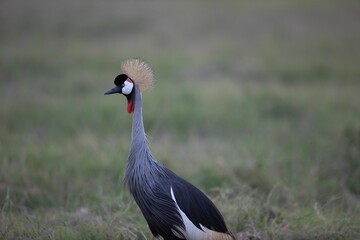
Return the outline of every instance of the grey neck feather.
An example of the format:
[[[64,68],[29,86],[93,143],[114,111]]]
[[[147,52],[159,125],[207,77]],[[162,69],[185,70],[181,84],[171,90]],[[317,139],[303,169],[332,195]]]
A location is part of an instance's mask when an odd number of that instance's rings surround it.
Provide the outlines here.
[[[125,181],[128,185],[130,190],[134,195],[134,191],[138,191],[140,189],[147,189],[146,186],[149,185],[154,185],[156,180],[155,176],[158,176],[163,173],[163,169],[162,165],[155,160],[152,155],[147,145],[147,141],[144,129],[142,113],[142,101],[141,92],[139,88],[135,85],[133,96],[134,106],[133,118],[132,127],[132,137],[127,167],[125,175]]]
[[[150,152],[147,146],[147,142],[145,133],[144,129],[142,113],[142,98],[140,89],[135,85],[134,86],[133,98],[134,104],[134,108],[132,126],[132,137],[131,144],[130,153],[133,151],[137,151],[141,150]]]

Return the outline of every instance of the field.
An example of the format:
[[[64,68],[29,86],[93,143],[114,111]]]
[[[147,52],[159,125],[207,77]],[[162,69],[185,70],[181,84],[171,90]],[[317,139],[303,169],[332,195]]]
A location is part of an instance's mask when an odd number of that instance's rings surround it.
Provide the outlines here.
[[[143,93],[144,122],[152,154],[168,167],[206,192],[222,212],[230,229],[242,239],[360,239],[360,3],[354,0],[304,1],[297,0],[245,1],[88,1],[2,0],[0,7],[0,239],[49,239],[53,240],[90,239],[153,239],[139,210],[122,182],[130,142],[131,116],[126,111],[126,99],[121,96],[103,96],[104,92],[113,86],[113,80],[120,70],[120,61],[130,57],[141,57],[150,63],[156,74],[155,88]]]

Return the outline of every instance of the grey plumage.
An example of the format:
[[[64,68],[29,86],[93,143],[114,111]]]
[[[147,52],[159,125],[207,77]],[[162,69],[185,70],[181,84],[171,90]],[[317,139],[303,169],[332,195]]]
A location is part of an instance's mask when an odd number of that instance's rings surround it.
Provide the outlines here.
[[[132,137],[131,144],[125,176],[125,182],[147,221],[152,232],[155,236],[160,235],[166,239],[180,239],[174,233],[179,227],[184,228],[183,222],[174,202],[171,197],[169,188],[173,187],[176,195],[181,199],[186,199],[189,203],[194,205],[193,211],[199,211],[200,217],[193,213],[187,213],[193,216],[199,221],[194,224],[200,227],[200,223],[210,229],[220,231],[227,233],[228,231],[220,214],[216,208],[204,194],[189,183],[180,178],[174,173],[155,160],[148,147],[146,136],[144,129],[142,114],[142,97],[139,88],[135,85],[133,94],[134,102],[134,109],[132,127]],[[193,193],[200,198],[200,202],[196,200],[190,193]],[[179,196],[178,189],[185,198]],[[215,220],[208,219],[208,216],[213,217]],[[182,202],[177,204],[184,205]],[[204,221],[200,222],[203,217]],[[179,231],[178,235],[182,235]]]
[[[133,93],[134,101],[134,109],[132,127],[132,137],[125,177],[125,181],[130,191],[146,219],[152,232],[155,236],[159,234],[159,230],[167,229],[170,222],[174,225],[178,224],[183,227],[180,215],[176,210],[175,205],[170,196],[160,196],[166,192],[166,186],[159,185],[159,180],[167,180],[167,169],[160,163],[154,159],[147,145],[147,141],[143,123],[142,112],[142,97],[139,89],[136,85]],[[172,235],[171,229],[168,229],[166,235]],[[168,209],[168,211],[164,211],[164,209]],[[155,226],[154,221],[155,221],[157,226]]]

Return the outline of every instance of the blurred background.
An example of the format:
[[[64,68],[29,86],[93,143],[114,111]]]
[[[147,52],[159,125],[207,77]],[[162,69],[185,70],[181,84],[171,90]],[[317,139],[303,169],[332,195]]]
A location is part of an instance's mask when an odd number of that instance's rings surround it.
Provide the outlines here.
[[[244,239],[355,239],[360,237],[360,5],[356,0],[345,0],[197,1],[93,1],[1,0],[0,8],[0,239],[152,239],[146,223],[122,183],[130,141],[131,117],[126,111],[126,99],[121,96],[103,96],[104,92],[113,86],[113,79],[120,71],[120,62],[126,58],[139,57],[149,62],[156,75],[155,88],[144,93],[144,121],[153,155],[168,167],[206,192],[217,204],[233,233],[241,232]]]

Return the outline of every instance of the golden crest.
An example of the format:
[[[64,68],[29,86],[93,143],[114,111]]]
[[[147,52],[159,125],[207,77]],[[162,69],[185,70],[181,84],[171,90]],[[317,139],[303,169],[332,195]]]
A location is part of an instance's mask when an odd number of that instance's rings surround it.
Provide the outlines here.
[[[152,70],[150,66],[145,62],[137,58],[133,59],[128,59],[122,62],[121,64],[121,68],[122,72],[132,79],[135,83],[140,89],[142,91],[146,90],[147,89],[153,85],[154,79],[154,75]]]

